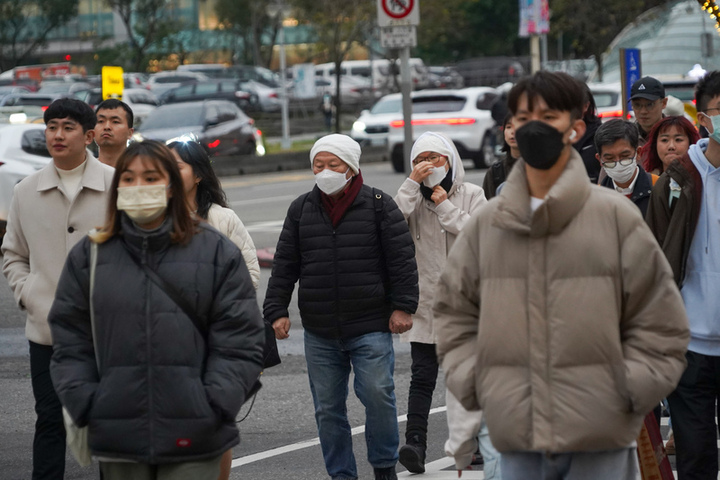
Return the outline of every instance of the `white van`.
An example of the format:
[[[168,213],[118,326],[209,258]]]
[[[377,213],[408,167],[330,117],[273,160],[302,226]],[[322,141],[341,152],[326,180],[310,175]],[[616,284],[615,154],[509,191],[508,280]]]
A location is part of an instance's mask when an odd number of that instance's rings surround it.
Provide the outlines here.
[[[393,73],[399,75],[400,65],[399,59],[395,65],[396,72],[391,71],[393,65],[389,59],[375,59],[373,60],[349,60],[341,62],[341,74],[346,75],[359,76],[373,79],[373,88],[376,90],[382,90],[389,91],[394,90],[394,81],[392,77]],[[421,58],[410,58],[410,64],[412,81],[414,90],[419,90],[429,87],[429,82],[428,71]],[[335,63],[323,63],[315,66],[316,76],[327,78],[335,75]]]

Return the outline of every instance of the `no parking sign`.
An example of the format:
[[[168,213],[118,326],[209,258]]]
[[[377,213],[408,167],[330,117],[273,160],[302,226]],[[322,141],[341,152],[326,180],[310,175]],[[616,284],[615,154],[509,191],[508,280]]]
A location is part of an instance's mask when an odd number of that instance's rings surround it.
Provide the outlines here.
[[[415,26],[419,25],[419,7],[418,0],[377,0],[378,18],[378,27],[405,26]]]

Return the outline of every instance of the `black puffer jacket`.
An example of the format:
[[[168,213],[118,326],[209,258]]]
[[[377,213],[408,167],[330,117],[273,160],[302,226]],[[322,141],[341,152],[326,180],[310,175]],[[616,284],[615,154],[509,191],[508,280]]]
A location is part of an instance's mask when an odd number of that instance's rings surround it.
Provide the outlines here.
[[[349,338],[373,332],[389,332],[389,316],[394,309],[414,313],[418,302],[418,278],[414,246],[407,224],[392,198],[378,190],[374,191],[381,196],[382,211],[376,214],[373,188],[364,185],[335,230],[321,200],[320,191],[317,187],[293,201],[288,211],[275,254],[272,273],[264,303],[264,317],[270,322],[288,315],[288,307],[295,284],[299,280],[298,302],[304,329],[327,338]],[[379,229],[377,219],[381,219]]]
[[[150,233],[139,231],[123,213],[122,233],[99,245],[94,291],[95,327],[101,374],[97,370],[92,339],[88,300],[89,286],[90,240],[86,237],[71,250],[62,273],[49,319],[54,341],[51,375],[61,401],[79,426],[89,425],[89,446],[94,455],[153,464],[193,461],[218,456],[240,441],[234,419],[261,370],[264,337],[262,321],[250,277],[239,249],[212,227],[203,225],[187,246],[169,243],[171,223],[168,219],[158,230]],[[130,256],[129,250],[142,258],[187,300],[207,326],[207,343],[181,309],[149,278]]]

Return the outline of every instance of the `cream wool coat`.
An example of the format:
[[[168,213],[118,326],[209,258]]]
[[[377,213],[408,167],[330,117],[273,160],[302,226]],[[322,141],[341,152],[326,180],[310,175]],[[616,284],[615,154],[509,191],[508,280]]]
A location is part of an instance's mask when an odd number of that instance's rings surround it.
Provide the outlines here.
[[[212,204],[211,208],[209,209],[207,223],[229,238],[240,250],[248,268],[255,291],[258,289],[260,277],[260,269],[256,249],[253,241],[244,225],[238,216],[232,209],[222,207],[216,204]]]
[[[476,185],[463,182],[465,171],[456,148],[451,140],[446,139],[453,151],[454,156],[451,160],[455,176],[452,187],[448,193],[448,199],[436,206],[434,202],[425,199],[420,191],[420,185],[409,178],[404,181],[394,199],[408,223],[415,245],[418,270],[420,295],[418,308],[413,317],[413,327],[408,331],[400,335],[401,341],[431,344],[437,343],[437,336],[434,325],[432,307],[435,298],[437,282],[445,266],[447,256],[457,236],[475,211],[487,202],[482,188]]]
[[[47,316],[53,301],[61,272],[70,249],[92,229],[104,225],[108,200],[114,169],[101,163],[87,151],[85,168],[80,185],[80,190],[71,202],[65,192],[53,161],[15,186],[4,239],[2,244],[3,270],[20,308],[27,312],[26,335],[30,341],[43,345],[53,345]]]
[[[455,243],[438,286],[435,320],[438,332],[438,354],[446,373],[446,385],[467,410],[483,409],[493,445],[501,452],[518,451],[570,452],[603,450],[628,447],[637,438],[644,416],[675,387],[686,365],[684,356],[690,337],[683,303],[667,261],[635,206],[619,193],[589,183],[580,156],[573,150],[569,163],[548,194],[544,203],[532,214],[524,162],[518,161],[500,195],[470,220]]]

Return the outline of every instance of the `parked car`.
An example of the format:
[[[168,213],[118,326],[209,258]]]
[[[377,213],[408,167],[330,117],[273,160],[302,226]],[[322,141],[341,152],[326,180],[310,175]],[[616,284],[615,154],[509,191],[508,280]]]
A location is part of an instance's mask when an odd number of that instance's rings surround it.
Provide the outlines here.
[[[157,106],[158,102],[153,93],[143,88],[128,88],[123,91],[122,101],[126,103],[133,111],[134,121],[134,127],[137,128]],[[74,96],[87,103],[94,109],[102,102],[102,92],[101,88],[94,88],[90,90],[80,92]]]
[[[206,75],[202,73],[187,71],[183,72],[169,71],[159,72],[151,75],[147,83],[147,87],[158,97],[167,91],[187,83],[193,83],[201,81],[205,81],[210,78]]]
[[[198,101],[208,99],[221,99],[231,101],[235,103],[244,111],[249,111],[258,107],[259,100],[256,94],[247,91],[243,89],[243,84],[240,80],[226,79],[216,79],[184,85],[165,92],[160,100],[162,104],[186,102],[191,101]]]
[[[19,94],[11,94],[0,99],[0,107],[9,106],[38,106],[46,108],[54,101],[59,98],[67,96],[63,94],[53,93],[41,94],[43,93],[23,93]]]
[[[512,57],[497,56],[499,57],[480,57],[467,59],[457,63],[455,67],[459,74],[463,77],[464,85],[469,86],[485,85],[496,86],[509,81],[514,83],[520,78],[525,75],[526,70],[523,65],[522,59],[510,58]]]
[[[340,83],[340,94],[341,102],[345,105],[355,105],[365,103],[369,104],[372,98],[372,90],[370,80],[363,77],[347,76],[342,76]],[[331,77],[327,78],[315,77],[316,93],[318,99],[326,93],[336,96],[336,77]]]
[[[358,118],[353,124],[350,134],[350,136],[362,145],[367,145],[380,146],[387,145],[387,139],[389,131],[389,125],[391,121],[397,119],[399,115],[402,115],[402,95],[397,93],[384,96],[374,104],[370,110],[363,110]]]
[[[0,237],[4,234],[9,210],[15,185],[23,179],[41,169],[50,162],[51,158],[46,146],[44,130],[45,124],[26,124],[14,125],[10,124],[0,126]]]
[[[92,85],[87,82],[79,82],[53,81],[49,82],[43,81],[37,93],[44,94],[61,94],[67,96],[82,91],[91,89]]]
[[[225,100],[205,100],[207,101],[179,103],[163,105],[154,110],[137,130],[133,138],[137,141],[148,139],[166,141],[184,134],[194,134],[211,156],[238,155],[256,154],[258,147],[258,135],[253,120],[244,113],[235,103]]]
[[[495,160],[494,143],[494,122],[490,110],[498,95],[497,91],[490,87],[471,87],[456,90],[425,90],[412,93],[412,109],[413,141],[425,131],[435,131],[445,133],[455,144],[462,159],[472,159],[477,168],[488,168]],[[388,143],[388,151],[395,171],[404,172],[407,168],[405,156],[403,152],[404,142],[404,122],[401,111],[389,122]]]
[[[4,97],[11,94],[17,94],[30,93],[30,89],[25,86],[15,86],[10,85],[6,86],[0,86],[0,98]]]
[[[598,115],[603,122],[612,119],[623,118],[623,111],[621,85],[617,83],[587,83],[590,89],[596,104]],[[631,111],[626,118],[630,119],[634,117]]]
[[[464,84],[463,77],[459,74],[455,68],[446,66],[427,66],[429,83],[430,88],[449,88],[454,89],[463,88]]]

